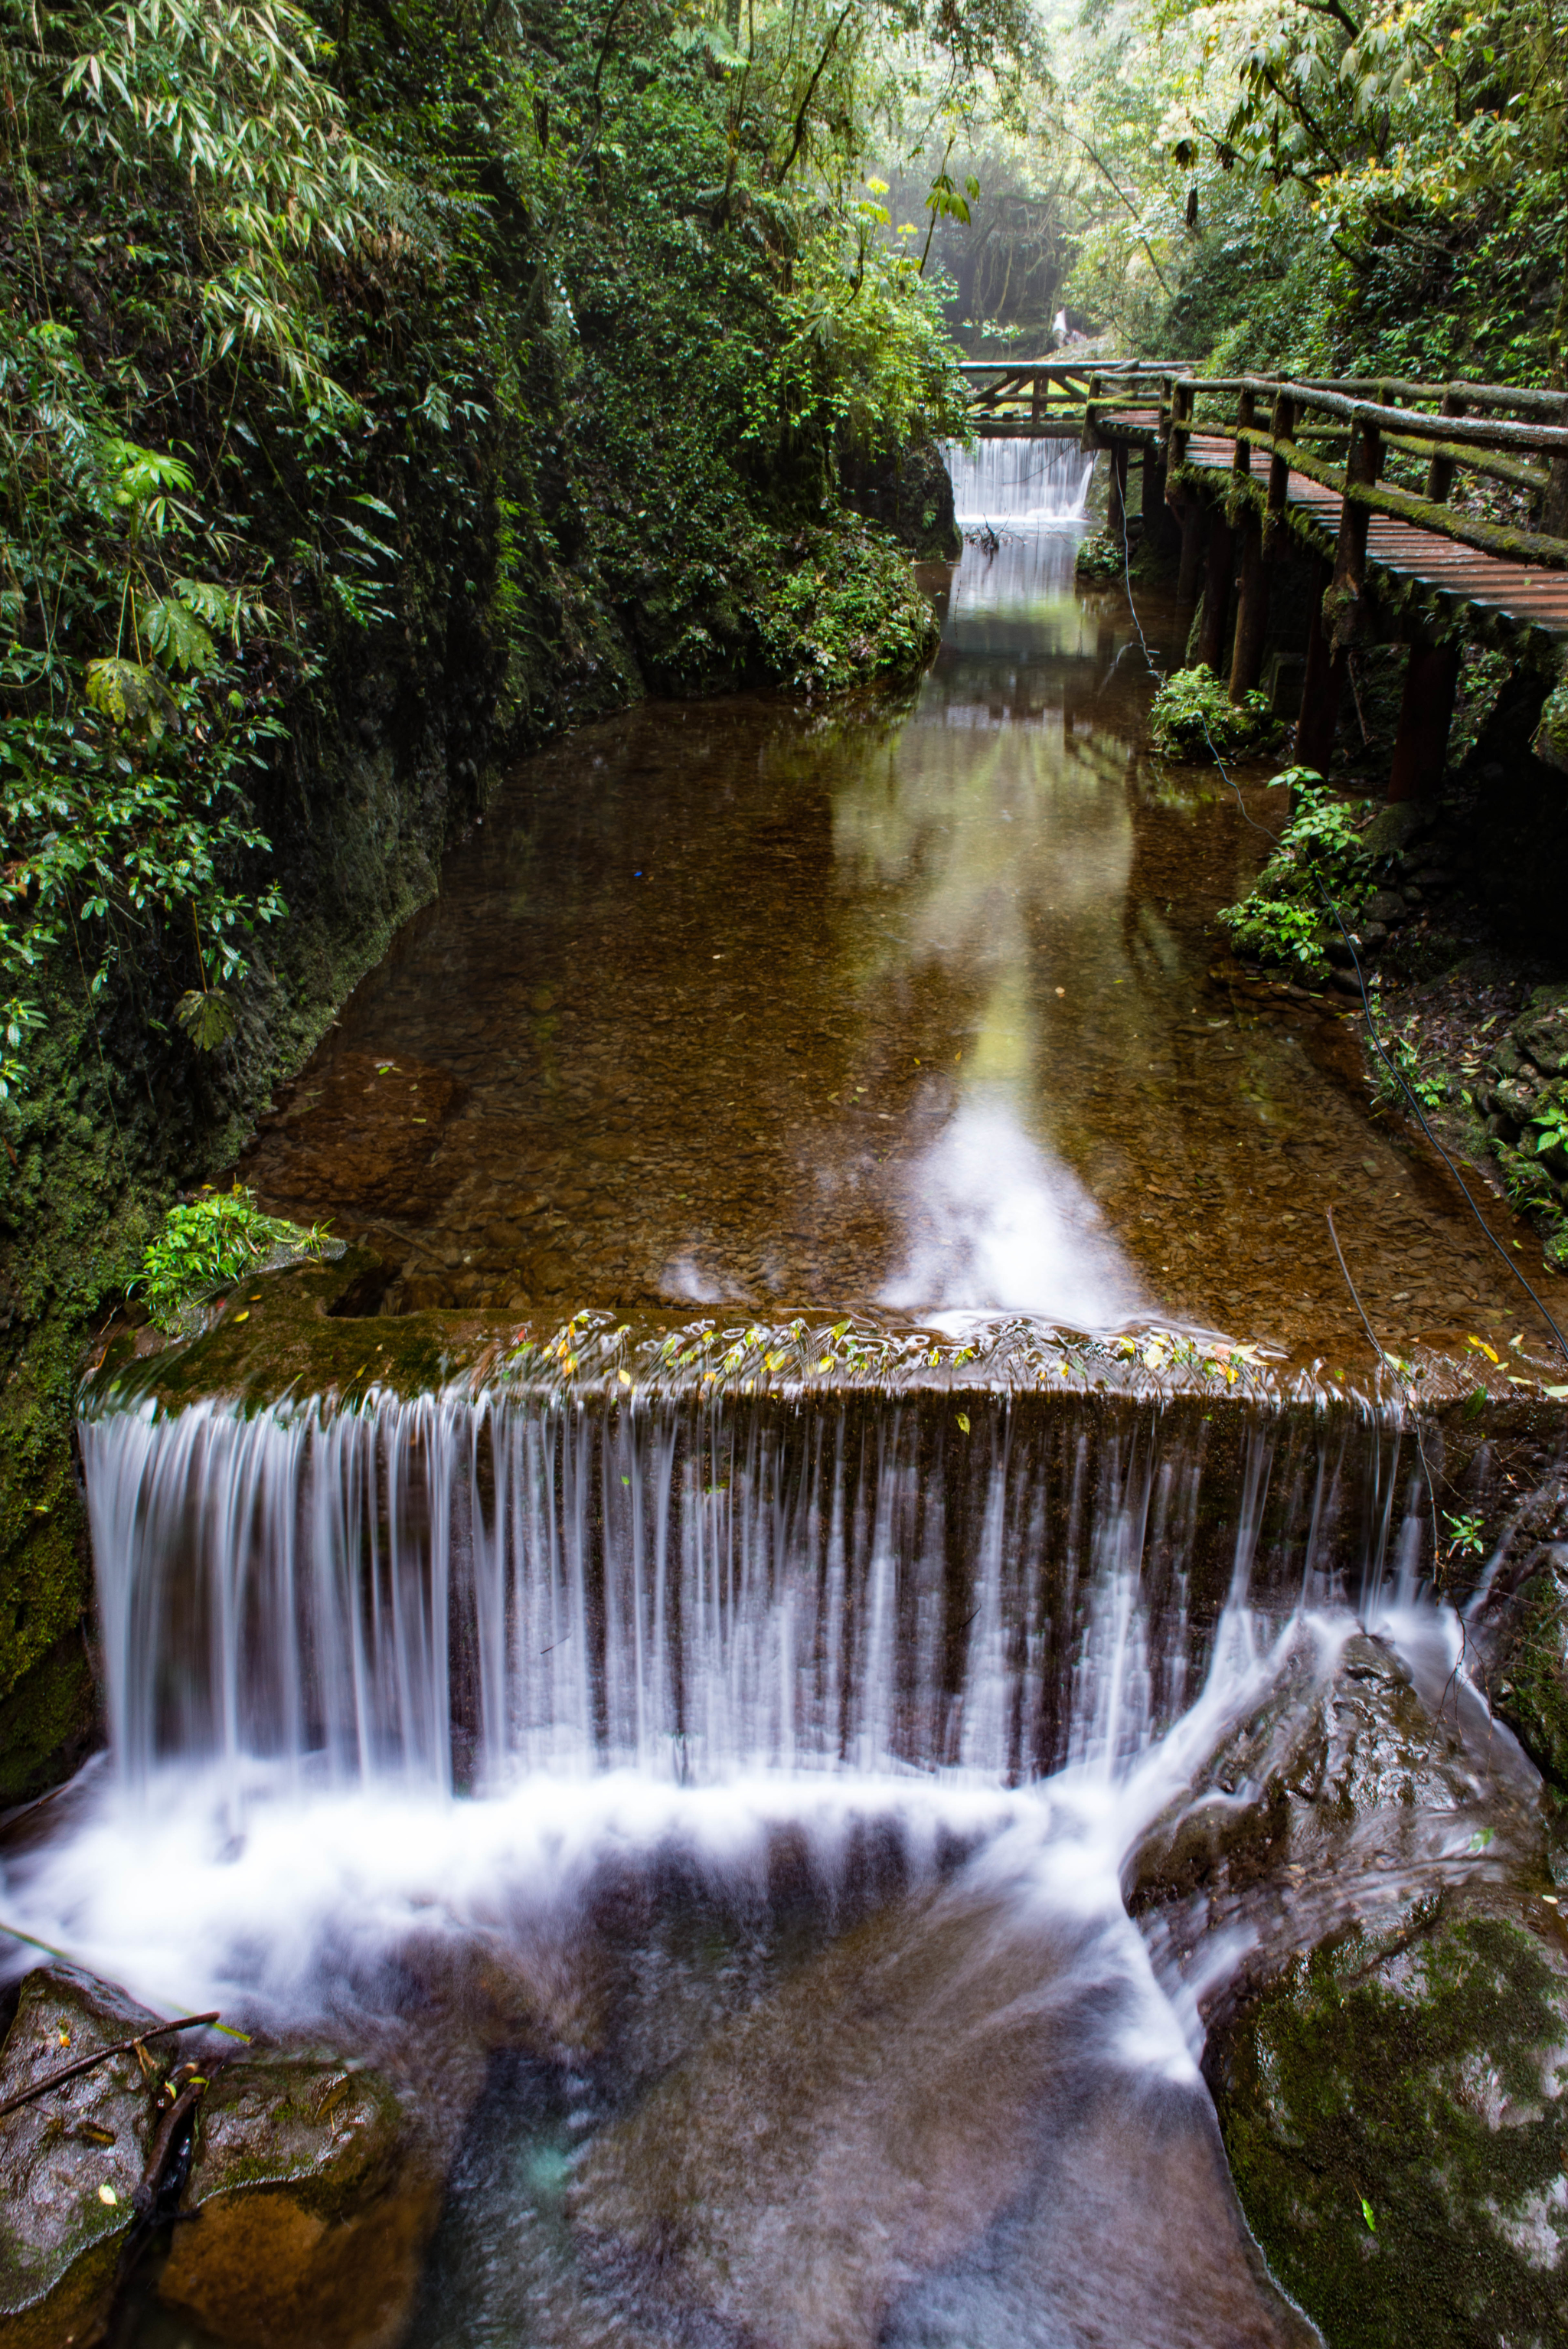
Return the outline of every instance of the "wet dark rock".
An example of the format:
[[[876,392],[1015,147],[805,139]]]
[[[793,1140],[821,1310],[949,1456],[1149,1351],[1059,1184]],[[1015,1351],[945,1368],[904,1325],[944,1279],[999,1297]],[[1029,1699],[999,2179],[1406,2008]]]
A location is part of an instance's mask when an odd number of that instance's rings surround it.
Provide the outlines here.
[[[842,474],[849,501],[861,514],[886,526],[919,559],[951,561],[962,552],[963,539],[955,522],[953,483],[942,451],[936,441],[927,439],[872,459],[844,458]]]
[[[382,2349],[402,2334],[440,2201],[439,2170],[397,2093],[377,2075],[328,2056],[280,2054],[237,2057],[214,2075],[206,2099],[181,2212],[197,2215],[179,2227],[158,2287],[162,2302],[241,2349]]]
[[[170,2041],[147,2050],[151,2082],[132,2052],[112,2057],[0,2120],[0,2342],[5,2349],[55,2349],[90,2338],[106,2319],[155,2127],[154,2087],[173,2060]],[[0,2103],[84,2055],[137,2034],[160,2020],[115,1989],[61,1963],[35,1970],[25,1978],[0,2061]]]
[[[1485,1709],[1433,1663],[1434,1685],[1421,1691],[1391,1647],[1360,1631],[1335,1649],[1304,1629],[1261,1704],[1223,1740],[1181,1798],[1150,1826],[1123,1874],[1129,1904],[1159,1954],[1182,1967],[1214,1930],[1239,1928],[1257,1940],[1257,1975],[1359,1921],[1403,1918],[1426,1886],[1469,1875],[1501,1884],[1509,1869],[1538,1868],[1543,1844],[1533,1774],[1492,1753]],[[1246,1968],[1229,1995],[1246,1995]]]
[[[1408,913],[1404,895],[1390,889],[1381,889],[1372,893],[1366,901],[1363,912],[1367,920],[1392,927],[1408,920]]]
[[[1436,819],[1433,812],[1416,802],[1387,802],[1376,812],[1362,834],[1363,846],[1375,859],[1402,854],[1413,839],[1431,827]]]
[[[1214,2037],[1206,2064],[1233,2175],[1251,2225],[1275,2274],[1337,2349],[1483,2349],[1561,2340],[1568,2214],[1565,2090],[1568,2086],[1568,1957],[1556,1938],[1446,1901],[1436,1914],[1377,1940],[1354,1930],[1298,1961]]]
[[[1568,1543],[1559,1542],[1543,1547],[1522,1584],[1510,1609],[1506,1630],[1488,1674],[1494,1702],[1542,1771],[1568,1796]]]

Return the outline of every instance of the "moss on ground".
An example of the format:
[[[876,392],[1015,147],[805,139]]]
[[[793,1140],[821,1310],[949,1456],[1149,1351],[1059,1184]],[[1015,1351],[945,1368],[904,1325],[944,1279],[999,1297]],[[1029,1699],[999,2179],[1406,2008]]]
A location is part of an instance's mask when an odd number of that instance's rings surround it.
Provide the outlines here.
[[[1519,2349],[1562,2340],[1563,2262],[1568,2245],[1564,2089],[1568,2085],[1568,1971],[1560,1951],[1524,1929],[1493,1917],[1442,1915],[1404,1939],[1370,1945],[1356,1932],[1303,1960],[1225,2032],[1210,2066],[1228,2154],[1245,2212],[1277,2278],[1323,2329],[1331,2349]]]

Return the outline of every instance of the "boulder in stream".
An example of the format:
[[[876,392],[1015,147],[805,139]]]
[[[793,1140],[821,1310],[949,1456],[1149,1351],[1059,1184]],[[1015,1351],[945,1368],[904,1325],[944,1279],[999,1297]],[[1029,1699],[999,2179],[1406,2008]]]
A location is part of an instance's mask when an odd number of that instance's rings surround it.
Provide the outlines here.
[[[1568,1954],[1559,1928],[1531,1929],[1462,1901],[1445,1902],[1423,1921],[1373,1940],[1357,1930],[1302,1958],[1215,2035],[1206,2063],[1233,2175],[1249,2219],[1274,2271],[1337,2349],[1523,2349],[1563,2340],[1568,2293]]]
[[[215,2072],[205,2100],[181,2220],[158,2287],[160,2300],[237,2349],[387,2349],[403,2332],[442,2193],[439,2168],[397,2092],[376,2073],[326,2055],[253,2053]]]
[[[133,2052],[111,2057],[0,2119],[0,2349],[61,2349],[96,2336],[106,2318],[156,2124],[152,2085]],[[0,2104],[86,2054],[131,2037],[160,2020],[116,1989],[64,1964],[51,1964],[26,1975],[0,2059]],[[167,2041],[147,2054],[150,2069],[159,2078],[171,2060]]]

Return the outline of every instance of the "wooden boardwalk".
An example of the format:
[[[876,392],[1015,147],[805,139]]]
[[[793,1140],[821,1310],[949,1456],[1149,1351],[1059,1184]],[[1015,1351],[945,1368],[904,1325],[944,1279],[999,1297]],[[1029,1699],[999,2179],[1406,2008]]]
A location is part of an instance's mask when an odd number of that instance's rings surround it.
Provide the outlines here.
[[[1538,629],[1558,642],[1568,641],[1568,574],[1492,554],[1389,515],[1373,513],[1368,519],[1366,551],[1367,564],[1428,591],[1441,605],[1467,606],[1486,620],[1501,623],[1508,633]],[[1308,520],[1324,557],[1332,562],[1339,541],[1345,500],[1342,492],[1294,471],[1287,474],[1285,498],[1297,519]],[[1187,464],[1230,481],[1235,453],[1232,441],[1195,430],[1185,452]],[[1109,412],[1099,420],[1104,435],[1145,447],[1159,430],[1158,413],[1129,409]]]

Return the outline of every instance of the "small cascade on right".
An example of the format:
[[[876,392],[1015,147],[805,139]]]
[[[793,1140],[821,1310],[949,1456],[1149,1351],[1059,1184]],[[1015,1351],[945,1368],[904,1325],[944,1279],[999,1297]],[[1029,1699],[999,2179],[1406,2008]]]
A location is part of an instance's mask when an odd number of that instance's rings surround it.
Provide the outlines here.
[[[979,441],[971,451],[951,443],[944,452],[954,486],[955,520],[961,529],[1033,530],[1050,524],[1081,523],[1094,471],[1094,455],[1083,453],[1075,440],[1019,437]]]

